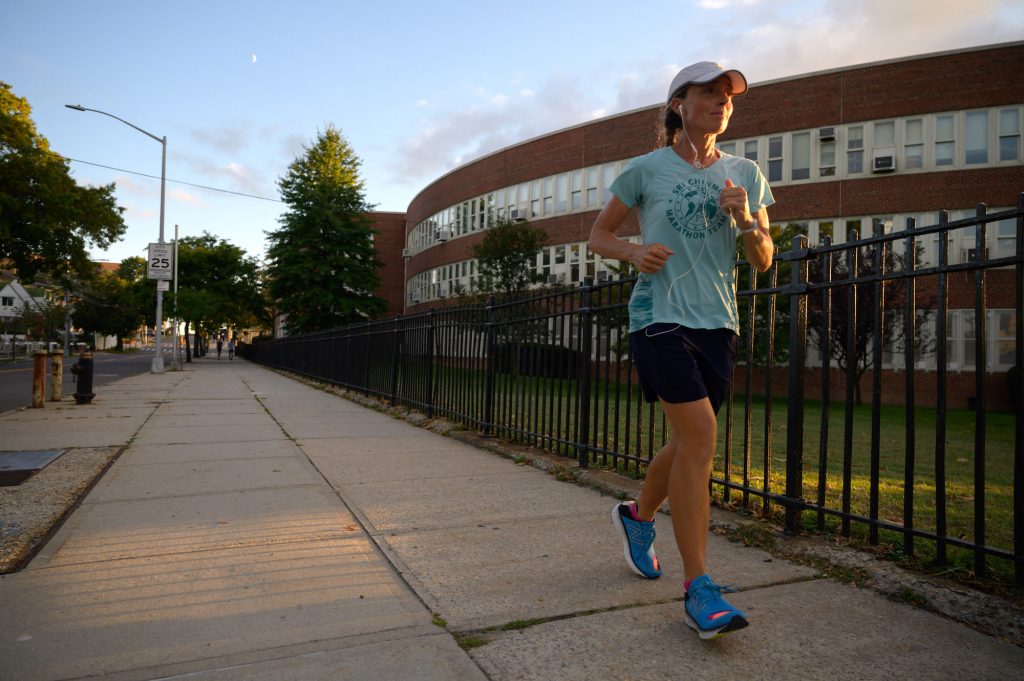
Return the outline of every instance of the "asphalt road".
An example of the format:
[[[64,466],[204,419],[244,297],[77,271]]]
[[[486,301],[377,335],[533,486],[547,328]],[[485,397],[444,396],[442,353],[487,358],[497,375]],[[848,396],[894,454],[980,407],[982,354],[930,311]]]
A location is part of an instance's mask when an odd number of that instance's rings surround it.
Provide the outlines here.
[[[97,352],[94,356],[93,393],[100,394],[103,385],[122,378],[150,371],[154,354],[152,348],[132,353],[120,354]],[[33,360],[30,358],[0,363],[0,413],[11,410],[31,406],[32,398]],[[70,366],[77,361],[77,357],[66,358],[64,358],[62,394],[68,396],[76,392],[75,378],[70,371]],[[170,348],[166,346],[164,354],[165,368],[170,366]],[[48,365],[46,391],[49,398],[49,367]]]

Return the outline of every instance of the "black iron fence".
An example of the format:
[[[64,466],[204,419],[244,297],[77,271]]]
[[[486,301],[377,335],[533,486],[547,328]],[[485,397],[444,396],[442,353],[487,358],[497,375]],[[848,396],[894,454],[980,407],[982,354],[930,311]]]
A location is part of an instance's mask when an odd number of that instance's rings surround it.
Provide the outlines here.
[[[984,575],[993,571],[1024,585],[1024,426],[1020,404],[1024,337],[1024,193],[1015,210],[989,214],[981,205],[974,217],[953,222],[942,212],[936,224],[885,232],[880,223],[872,236],[810,245],[798,234],[762,276],[741,260],[737,265],[742,334],[732,393],[720,413],[720,448],[711,483],[720,500],[778,515],[788,531],[830,530],[887,548],[890,552]],[[249,359],[462,423],[469,428],[574,458],[582,468],[596,465],[638,476],[666,439],[666,422],[658,406],[642,402],[628,355],[628,301],[634,279],[621,279],[543,291],[518,299],[465,302],[421,313],[255,344],[244,349]],[[994,306],[1002,313],[997,339],[988,338],[991,323],[959,324],[959,338],[950,329],[950,310],[984,321]],[[995,225],[1016,225],[1010,250],[985,251]],[[975,244],[950,260],[949,243],[964,244],[963,233],[972,232]],[[922,263],[922,242],[933,245],[931,262]],[[991,371],[1009,360],[1015,365],[1008,371]],[[958,363],[948,354],[955,343]],[[861,401],[861,384],[871,388]]]

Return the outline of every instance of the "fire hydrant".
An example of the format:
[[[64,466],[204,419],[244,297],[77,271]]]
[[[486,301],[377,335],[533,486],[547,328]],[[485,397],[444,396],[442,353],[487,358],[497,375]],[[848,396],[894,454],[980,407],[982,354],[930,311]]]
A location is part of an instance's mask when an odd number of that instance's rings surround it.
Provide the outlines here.
[[[92,392],[93,378],[93,354],[87,350],[83,350],[78,361],[72,366],[70,370],[77,378],[77,389],[73,396],[78,404],[89,404],[96,395]]]

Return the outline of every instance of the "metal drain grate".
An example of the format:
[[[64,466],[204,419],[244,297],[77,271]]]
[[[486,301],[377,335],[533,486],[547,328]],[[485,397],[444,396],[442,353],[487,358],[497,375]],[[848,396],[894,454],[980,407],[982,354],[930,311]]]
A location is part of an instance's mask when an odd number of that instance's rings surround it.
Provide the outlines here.
[[[19,485],[43,468],[64,454],[66,450],[39,450],[31,451],[0,452],[0,486],[15,486]]]

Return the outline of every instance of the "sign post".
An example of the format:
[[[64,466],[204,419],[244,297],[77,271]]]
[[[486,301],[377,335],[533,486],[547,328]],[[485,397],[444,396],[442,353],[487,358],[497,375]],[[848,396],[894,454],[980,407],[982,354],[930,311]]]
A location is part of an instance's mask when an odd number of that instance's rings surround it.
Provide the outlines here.
[[[162,301],[163,291],[167,290],[167,284],[173,277],[173,256],[172,245],[161,241],[149,244],[147,268],[147,279],[158,280],[155,326],[156,343],[155,347],[156,353],[153,360],[153,373],[163,373],[164,368],[161,345],[162,325],[163,318],[162,311]],[[160,288],[159,284],[163,284],[164,288]],[[161,226],[161,240],[162,238],[162,224]]]

